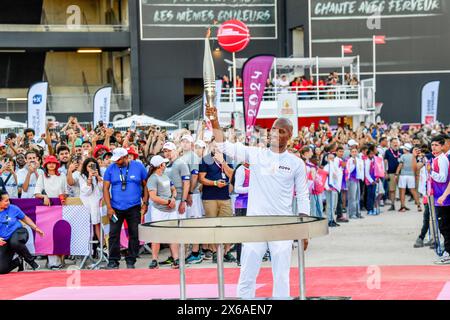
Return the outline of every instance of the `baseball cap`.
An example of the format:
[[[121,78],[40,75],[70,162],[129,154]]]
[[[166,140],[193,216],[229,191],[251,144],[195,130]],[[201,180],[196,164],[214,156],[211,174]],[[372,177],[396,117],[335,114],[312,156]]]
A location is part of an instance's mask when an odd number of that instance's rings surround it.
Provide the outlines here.
[[[128,153],[126,149],[122,148],[118,148],[114,149],[114,150],[112,154],[114,155],[111,158],[112,161],[115,162],[119,160],[119,159],[123,157],[128,156]]]
[[[410,143],[407,143],[402,146],[399,148],[402,149],[411,150],[413,147]]]
[[[195,143],[195,146],[197,146],[201,148],[206,148],[206,146],[207,146],[205,142],[201,140],[197,140]]]
[[[151,165],[156,168],[160,166],[163,163],[168,163],[169,161],[169,160],[158,155],[157,155],[153,157],[152,158],[150,162]]]
[[[349,147],[356,146],[358,146],[358,144],[355,140],[351,139],[352,140],[349,140],[347,144],[348,144]]]
[[[0,142],[0,147],[6,147],[6,144],[2,142]]]
[[[180,141],[186,140],[191,143],[194,143],[194,140],[192,136],[190,135],[183,135]]]
[[[176,145],[172,142],[168,142],[164,144],[162,150],[166,149],[172,151],[177,149]]]
[[[326,124],[325,120],[320,120],[319,123],[322,124]]]

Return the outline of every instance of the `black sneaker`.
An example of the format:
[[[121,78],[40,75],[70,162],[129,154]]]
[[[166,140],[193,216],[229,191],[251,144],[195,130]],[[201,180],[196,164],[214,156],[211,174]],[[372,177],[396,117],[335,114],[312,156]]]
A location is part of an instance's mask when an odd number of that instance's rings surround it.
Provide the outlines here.
[[[396,211],[395,206],[393,205],[391,205],[390,209],[387,211]]]
[[[170,256],[164,261],[158,263],[161,265],[169,265],[173,264],[174,260],[172,256]]]
[[[110,270],[113,269],[119,269],[119,263],[115,261],[109,261],[107,267],[105,268]]]
[[[176,261],[175,259],[171,265],[171,268],[174,269],[179,269],[179,259],[176,259]]]
[[[215,252],[213,252],[212,263],[217,263],[217,253]]]
[[[24,271],[24,263],[22,258],[20,257],[16,258],[18,259],[18,272],[20,272]]]
[[[135,269],[135,264],[133,263],[127,263],[126,265],[127,269]]]
[[[40,269],[40,265],[38,264],[37,264],[34,260],[29,263],[29,264],[33,270],[34,271],[38,270]]]
[[[206,260],[212,260],[213,256],[213,254],[211,250],[207,249],[206,251],[205,249],[203,253],[202,251],[203,259]]]
[[[152,260],[149,266],[149,269],[157,269],[159,268],[159,264],[157,260]]]
[[[236,258],[230,253],[232,252],[228,252],[228,253],[224,255],[224,262],[235,262],[236,260]]]

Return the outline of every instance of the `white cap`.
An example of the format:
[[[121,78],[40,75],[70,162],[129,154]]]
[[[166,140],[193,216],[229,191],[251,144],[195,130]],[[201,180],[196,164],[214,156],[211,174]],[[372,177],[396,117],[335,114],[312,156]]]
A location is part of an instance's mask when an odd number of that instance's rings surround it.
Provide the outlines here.
[[[197,146],[201,148],[206,148],[206,146],[207,146],[205,142],[201,140],[199,140],[195,142],[195,146]]]
[[[355,140],[351,139],[352,140],[349,140],[347,144],[348,144],[349,147],[358,146],[358,144]]]
[[[172,142],[168,142],[164,144],[162,150],[166,149],[172,151],[177,149],[176,145]]]
[[[128,156],[128,153],[126,149],[122,148],[117,148],[113,150],[112,154],[111,161],[115,162],[119,160],[119,159],[123,157]]]
[[[194,143],[194,138],[190,135],[184,135],[182,136],[180,141],[186,140],[191,143]]]
[[[164,158],[158,155],[152,157],[150,163],[153,167],[157,168],[158,167],[163,163],[168,163],[169,161],[169,159]]]
[[[401,149],[405,149],[410,151],[413,147],[410,143],[407,143],[400,147]]]

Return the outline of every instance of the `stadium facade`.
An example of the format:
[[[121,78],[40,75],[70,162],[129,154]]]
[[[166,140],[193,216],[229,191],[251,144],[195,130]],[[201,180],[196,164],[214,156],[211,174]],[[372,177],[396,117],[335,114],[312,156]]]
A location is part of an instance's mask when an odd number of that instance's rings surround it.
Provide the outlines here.
[[[84,122],[92,119],[92,102],[95,91],[105,85],[113,86],[112,113],[116,120],[132,113],[145,113],[164,120],[179,112],[194,98],[202,94],[203,37],[207,26],[215,20],[222,21],[237,17],[249,24],[253,39],[247,49],[236,55],[242,58],[264,53],[284,57],[339,57],[342,45],[353,45],[353,55],[360,55],[362,78],[372,78],[372,35],[386,35],[386,44],[377,47],[377,102],[383,102],[382,118],[389,122],[420,123],[421,102],[421,88],[430,81],[440,81],[438,120],[450,123],[450,91],[446,90],[450,85],[450,18],[448,1],[442,0],[362,0],[346,1],[310,0],[90,0],[2,0],[0,13],[0,116],[20,121],[26,121],[27,91],[31,84],[44,80],[49,82],[48,114],[59,121],[65,121],[68,115],[76,115]],[[216,40],[212,42],[217,75],[229,74],[225,59],[231,59],[231,54],[220,49]]]

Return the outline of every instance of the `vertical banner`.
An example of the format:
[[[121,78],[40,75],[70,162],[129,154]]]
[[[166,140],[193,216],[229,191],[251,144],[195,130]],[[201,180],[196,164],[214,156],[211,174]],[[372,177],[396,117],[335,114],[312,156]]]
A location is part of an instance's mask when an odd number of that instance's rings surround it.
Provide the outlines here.
[[[298,102],[296,93],[291,93],[287,94],[278,94],[278,113],[279,117],[287,118],[292,122],[293,126],[293,136],[294,138],[298,137],[298,107],[297,102]]]
[[[433,81],[425,85],[422,90],[422,111],[421,118],[422,124],[431,124],[437,121],[438,100],[439,94],[440,81]]]
[[[265,89],[267,80],[269,76],[275,57],[270,55],[262,55],[260,56],[256,56],[247,60],[242,69],[244,105],[244,114],[246,133],[247,140],[249,139],[254,128],[262,99]]]
[[[103,121],[106,125],[110,120],[110,109],[111,97],[112,87],[108,86],[109,87],[103,87],[96,91],[94,98],[94,117],[93,121],[94,127],[97,126],[99,121]]]
[[[48,82],[40,82],[31,86],[28,91],[28,128],[32,128],[35,132],[35,136],[39,138],[46,130],[45,126],[46,124],[46,112],[47,100]]]

